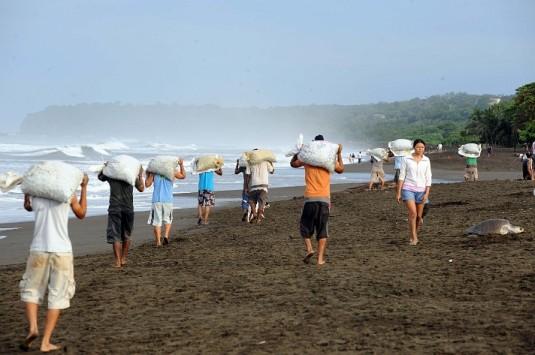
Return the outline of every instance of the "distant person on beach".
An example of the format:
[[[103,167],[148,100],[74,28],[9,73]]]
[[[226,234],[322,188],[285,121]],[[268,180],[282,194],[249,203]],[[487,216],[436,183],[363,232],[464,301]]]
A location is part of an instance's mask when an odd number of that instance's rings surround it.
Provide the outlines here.
[[[395,171],[394,177],[394,181],[397,187],[398,181],[399,183],[399,178],[401,166],[403,160],[403,156],[395,156],[394,159],[394,173]]]
[[[240,161],[241,160],[237,159],[234,174],[243,174],[242,201],[241,199],[242,217],[242,222],[246,222],[248,220],[249,210],[249,203],[248,190],[250,175],[246,173],[246,167],[242,166],[240,168]]]
[[[46,315],[45,326],[40,348],[41,352],[49,352],[62,349],[60,345],[51,343],[51,337],[60,315],[61,310],[70,307],[70,299],[74,296],[75,288],[72,247],[68,232],[68,225],[69,209],[73,212],[78,219],[84,219],[87,209],[87,202],[86,198],[88,178],[85,174],[81,183],[81,191],[79,200],[74,194],[69,203],[64,203],[42,198],[25,195],[24,202],[24,207],[28,212],[35,211],[35,222],[32,242],[25,272],[19,284],[21,299],[25,304],[25,311],[28,324],[28,334],[20,346],[21,350],[29,351],[32,344],[37,338],[39,334],[38,319],[38,309],[48,289],[47,301],[49,306]]]
[[[148,223],[152,225],[156,246],[159,247],[162,245],[161,237],[162,227],[162,223],[164,226],[164,231],[163,244],[166,245],[170,243],[170,234],[173,217],[173,181],[161,175],[147,172],[145,183],[145,188],[154,185],[152,197],[152,205]],[[186,177],[182,159],[178,160],[179,166],[179,170],[175,171],[174,177],[177,179],[184,179]]]
[[[437,150],[438,152],[442,152],[443,148],[443,146],[440,142],[437,146]]]
[[[429,196],[432,178],[430,159],[424,155],[425,149],[425,142],[420,139],[416,139],[413,143],[414,153],[404,158],[400,170],[399,183],[397,187],[396,199],[399,204],[402,199],[408,210],[410,245],[416,245],[418,242],[417,230],[423,225],[423,217],[424,205],[427,201]]]
[[[362,160],[362,154],[360,150],[357,156],[357,163],[360,164]]]
[[[315,232],[316,235],[318,255],[316,264],[321,265],[325,264],[325,252],[329,235],[328,230],[328,222],[330,210],[330,175],[329,171],[323,168],[306,164],[298,159],[298,155],[294,155],[290,164],[293,168],[305,167],[305,181],[304,204],[300,221],[300,233],[304,240],[306,254],[303,260],[307,265],[314,254],[311,239]],[[342,157],[342,145],[339,145],[336,159],[335,172],[339,174],[344,173],[344,167]],[[324,140],[323,135],[317,135],[314,140]]]
[[[526,166],[527,173],[525,179],[528,180],[534,180],[535,175],[533,159],[533,154],[531,153],[526,153],[526,162],[527,168]]]
[[[372,190],[373,189],[373,185],[377,183],[380,183],[380,189],[383,190],[385,182],[384,178],[383,161],[377,159],[372,156],[371,155],[370,162],[372,165],[370,180],[368,188],[368,190]]]
[[[530,161],[532,157],[532,153],[527,152],[520,155],[520,159],[522,163],[522,175],[524,180],[531,180],[532,176],[529,169]]]
[[[479,180],[478,173],[477,162],[477,158],[473,157],[465,157],[466,161],[466,164],[464,178],[465,182],[470,182],[477,181]]]
[[[211,208],[215,206],[215,174],[222,176],[223,174],[222,170],[220,167],[218,170],[205,172],[199,174],[198,191],[198,218],[197,225],[205,225],[209,224],[208,220],[210,213]]]
[[[268,199],[269,174],[273,174],[275,170],[273,164],[268,161],[263,161],[261,163],[247,166],[246,173],[250,175],[248,194],[249,196],[249,203],[251,207],[252,216],[251,223],[261,223],[265,217],[264,213]]]
[[[489,158],[492,154],[492,146],[488,144],[487,145],[486,150],[487,154],[487,158]]]
[[[130,242],[130,237],[133,231],[134,219],[133,192],[133,186],[126,182],[110,178],[101,172],[97,175],[99,180],[104,182],[107,181],[110,186],[110,195],[108,211],[108,220],[106,233],[107,243],[112,244],[115,258],[115,267],[119,268],[127,263],[127,259]],[[136,179],[135,184],[136,189],[140,192],[144,191],[143,169],[140,167],[139,173]]]

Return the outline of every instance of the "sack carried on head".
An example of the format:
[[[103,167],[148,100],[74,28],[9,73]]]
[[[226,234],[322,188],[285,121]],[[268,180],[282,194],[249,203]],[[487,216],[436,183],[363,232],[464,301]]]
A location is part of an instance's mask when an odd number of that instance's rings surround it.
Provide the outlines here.
[[[462,145],[458,150],[458,154],[465,157],[478,158],[480,157],[481,151],[481,146],[480,144],[472,143],[467,143],[469,144]]]
[[[7,192],[11,190],[21,183],[23,178],[16,173],[9,171],[8,172],[1,174],[0,175],[0,190],[3,192]]]
[[[173,182],[175,179],[175,173],[178,166],[178,162],[179,158],[175,156],[158,156],[152,159],[151,159],[147,167],[147,172],[160,175],[165,177]]]
[[[388,147],[395,157],[396,156],[406,156],[410,155],[413,149],[412,144],[414,143],[410,140],[404,139],[398,139],[388,143]]]
[[[193,168],[194,172],[199,173],[218,170],[218,169],[222,168],[224,164],[224,160],[221,156],[217,155],[208,155],[204,156],[201,156],[195,159],[193,164]]]
[[[118,155],[111,160],[107,162],[102,171],[103,174],[107,177],[125,182],[135,187],[135,182],[139,174],[141,166],[140,162],[136,158],[126,155]]]
[[[276,158],[272,151],[268,150],[254,150],[249,152],[245,152],[246,160],[249,165],[256,165],[261,163],[265,161],[272,162],[270,163],[276,162]]]
[[[304,143],[298,154],[298,159],[306,164],[318,167],[322,167],[332,173],[335,169],[338,149],[339,149],[339,145],[337,144],[322,140],[321,140]]]
[[[382,148],[376,148],[372,149],[369,149],[367,150],[368,154],[376,160],[379,161],[388,159],[388,152],[386,149]]]
[[[81,170],[71,165],[58,161],[46,161],[34,165],[24,175],[21,189],[24,193],[32,196],[45,198],[61,202],[69,202],[82,180],[84,175]]]

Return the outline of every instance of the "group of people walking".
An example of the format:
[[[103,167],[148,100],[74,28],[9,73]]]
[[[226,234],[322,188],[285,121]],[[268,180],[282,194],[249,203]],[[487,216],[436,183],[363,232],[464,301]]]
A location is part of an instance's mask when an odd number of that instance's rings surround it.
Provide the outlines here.
[[[38,308],[48,290],[48,308],[40,350],[44,352],[57,350],[61,347],[50,340],[62,309],[68,308],[75,289],[72,248],[68,233],[68,214],[71,209],[78,219],[84,219],[87,209],[87,190],[88,178],[86,174],[81,183],[80,197],[74,196],[66,203],[25,195],[24,208],[35,213],[34,235],[25,272],[20,283],[21,300],[25,303],[25,310],[28,323],[28,334],[19,347],[27,351],[39,335],[37,318]],[[149,222],[153,227],[155,243],[157,247],[170,243],[173,215],[173,181],[163,176],[147,172],[140,168],[134,186],[122,181],[110,178],[101,172],[97,179],[110,184],[110,195],[106,233],[107,242],[112,245],[115,261],[114,266],[120,268],[126,265],[134,223],[133,188],[142,193],[146,188],[153,187],[152,200]],[[317,254],[317,266],[325,265],[325,254],[329,232],[328,226],[331,197],[330,191],[331,173],[324,168],[306,164],[295,154],[289,165],[294,168],[304,168],[305,187],[304,200],[299,226],[299,230],[304,242],[305,254],[303,261],[307,264]],[[426,143],[418,139],[414,141],[414,153],[400,161],[396,197],[397,203],[405,202],[409,217],[409,238],[411,246],[418,243],[417,229],[423,224],[423,207],[428,199],[431,185],[431,173],[430,160],[424,155]],[[268,199],[269,175],[275,172],[272,162],[267,161],[244,167],[237,161],[234,173],[243,175],[242,204],[242,221],[258,224],[265,218],[265,209]],[[222,175],[222,169],[199,174],[198,195],[198,225],[208,224],[210,209],[215,206],[214,187],[214,175]],[[334,173],[344,173],[341,144],[336,152]],[[181,159],[175,174],[175,179],[183,179],[187,176]],[[317,252],[313,248],[312,239],[315,235],[317,242]],[[317,135],[314,140],[324,140],[323,135]]]

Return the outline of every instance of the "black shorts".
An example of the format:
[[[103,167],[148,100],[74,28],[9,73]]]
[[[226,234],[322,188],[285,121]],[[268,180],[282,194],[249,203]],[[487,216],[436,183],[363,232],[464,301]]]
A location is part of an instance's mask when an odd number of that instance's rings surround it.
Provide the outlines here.
[[[109,211],[108,214],[107,239],[108,243],[112,244],[116,242],[124,242],[128,240],[131,235],[133,230],[134,220],[134,211]]]
[[[300,233],[303,238],[310,238],[316,232],[316,239],[328,238],[329,204],[325,202],[313,201],[315,202],[306,202],[303,208],[300,224]]]

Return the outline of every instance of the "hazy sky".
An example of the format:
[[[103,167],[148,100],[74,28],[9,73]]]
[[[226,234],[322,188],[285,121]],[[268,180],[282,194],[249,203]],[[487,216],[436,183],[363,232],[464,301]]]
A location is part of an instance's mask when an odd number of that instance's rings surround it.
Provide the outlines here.
[[[290,1],[195,1],[73,0],[53,1],[0,0],[0,131],[15,131],[26,114],[42,110],[47,106],[93,102],[216,104],[224,106],[270,106],[304,104],[356,104],[399,100],[460,91],[471,93],[512,94],[518,86],[535,80],[535,1],[493,0]]]

